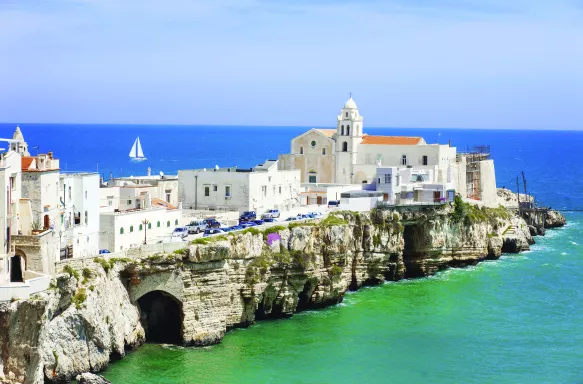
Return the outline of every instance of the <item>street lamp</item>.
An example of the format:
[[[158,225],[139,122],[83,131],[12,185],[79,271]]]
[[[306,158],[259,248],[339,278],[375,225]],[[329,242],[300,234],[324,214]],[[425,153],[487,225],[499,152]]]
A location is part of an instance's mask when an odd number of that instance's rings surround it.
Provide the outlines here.
[[[147,243],[147,226],[150,222],[149,220],[145,219],[141,221],[144,226],[144,245],[148,244]]]

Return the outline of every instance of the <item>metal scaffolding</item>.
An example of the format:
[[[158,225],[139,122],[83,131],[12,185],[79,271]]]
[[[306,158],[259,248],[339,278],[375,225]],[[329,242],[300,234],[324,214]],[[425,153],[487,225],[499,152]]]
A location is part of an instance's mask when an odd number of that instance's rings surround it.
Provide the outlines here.
[[[460,162],[465,158],[466,166],[466,186],[468,198],[477,200],[481,200],[482,196],[481,186],[481,171],[480,162],[490,159],[490,145],[477,145],[472,148],[468,148],[465,152],[459,152],[457,155],[457,161]]]

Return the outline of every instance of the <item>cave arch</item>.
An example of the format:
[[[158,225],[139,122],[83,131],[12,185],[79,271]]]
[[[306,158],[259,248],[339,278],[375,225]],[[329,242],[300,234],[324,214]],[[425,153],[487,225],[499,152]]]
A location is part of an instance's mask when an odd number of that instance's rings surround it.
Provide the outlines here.
[[[179,345],[183,344],[182,328],[183,320],[183,312],[182,303],[172,295],[166,292],[159,290],[154,290],[143,295],[137,301],[140,311],[140,320],[146,334],[146,341],[154,343],[174,344]]]

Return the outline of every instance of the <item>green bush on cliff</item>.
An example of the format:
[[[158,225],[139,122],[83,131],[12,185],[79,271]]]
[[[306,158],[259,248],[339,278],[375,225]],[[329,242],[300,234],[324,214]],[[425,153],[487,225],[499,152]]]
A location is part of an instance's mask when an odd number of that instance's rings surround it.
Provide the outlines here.
[[[178,255],[185,255],[187,250],[185,249],[187,248],[183,248],[181,249],[175,250],[173,253],[173,254]]]
[[[264,251],[260,256],[251,261],[247,266],[245,278],[245,282],[249,285],[253,285],[260,282],[262,278],[268,271],[272,263],[272,259],[270,253]]]
[[[108,261],[100,257],[94,259],[94,262],[100,264],[107,274],[112,267]]]
[[[253,227],[250,227],[241,232],[242,235],[249,233],[251,233],[253,235],[260,235],[262,233],[261,230],[258,229]]]
[[[320,226],[325,227],[348,225],[348,222],[343,218],[331,214],[324,219],[320,222]]]
[[[290,225],[289,223],[288,227],[290,231],[295,228],[298,227],[310,227],[315,226],[318,224],[316,222],[312,221],[299,221],[297,222],[290,222]]]
[[[453,222],[460,223],[464,222],[467,225],[484,222],[488,222],[492,225],[495,226],[498,219],[508,220],[513,216],[507,209],[502,206],[495,208],[479,207],[476,205],[466,202],[465,203],[459,195],[455,197],[454,204],[454,211],[451,215]]]
[[[72,267],[68,264],[63,267],[63,272],[67,273],[71,277],[76,277],[74,278],[78,281],[80,280],[80,276],[79,272]]]
[[[80,288],[72,298],[71,300],[74,305],[75,305],[77,309],[81,309],[81,308],[87,297],[85,288]]]
[[[330,277],[333,279],[340,277],[343,271],[343,268],[337,265],[333,265],[330,270]]]

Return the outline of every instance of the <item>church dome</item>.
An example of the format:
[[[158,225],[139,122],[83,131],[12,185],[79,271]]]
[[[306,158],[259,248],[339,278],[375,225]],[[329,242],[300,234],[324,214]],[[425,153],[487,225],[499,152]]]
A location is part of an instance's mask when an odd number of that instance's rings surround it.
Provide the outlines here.
[[[347,109],[357,109],[357,105],[356,104],[352,98],[351,96],[348,101],[345,103],[344,108]]]
[[[24,141],[24,138],[19,126],[17,126],[12,138],[13,140]]]

